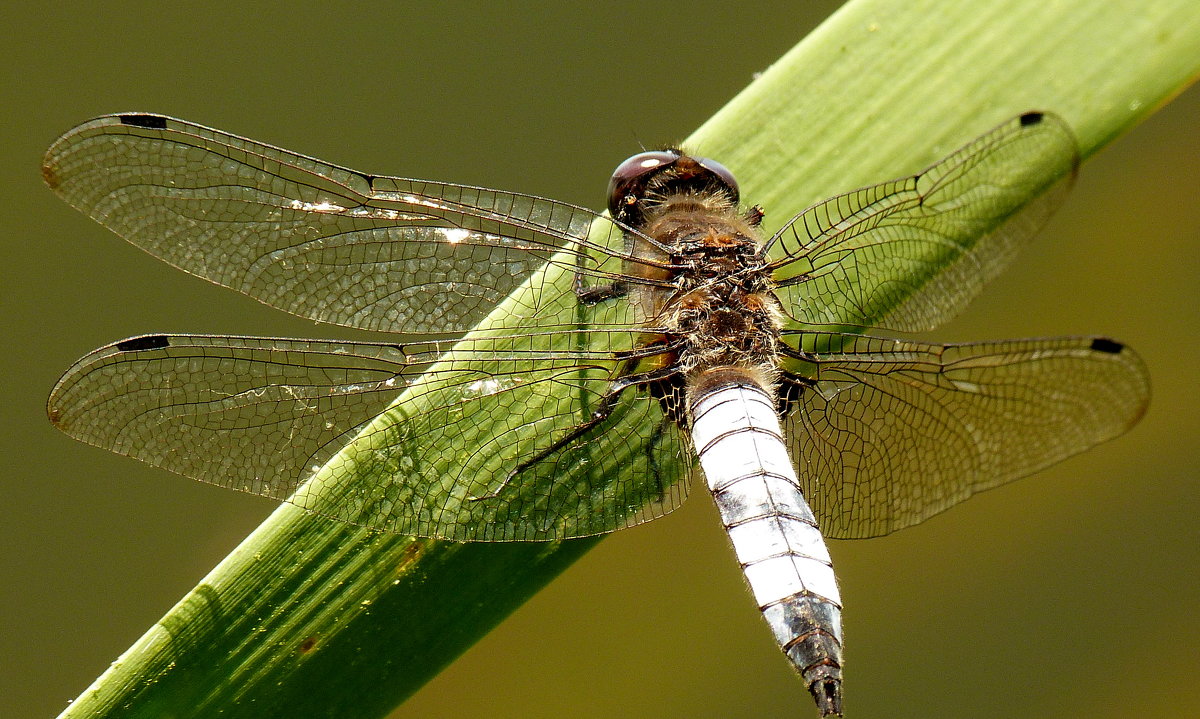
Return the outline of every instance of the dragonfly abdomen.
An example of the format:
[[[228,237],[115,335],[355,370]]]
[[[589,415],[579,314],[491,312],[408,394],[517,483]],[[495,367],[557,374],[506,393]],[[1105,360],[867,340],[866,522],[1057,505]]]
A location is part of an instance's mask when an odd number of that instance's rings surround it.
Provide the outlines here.
[[[733,367],[717,370],[726,380],[692,395],[692,438],[708,483],[747,580],[765,618],[780,646],[801,674],[824,716],[841,714],[841,680],[842,648],[841,603],[829,553],[799,484],[785,446],[773,399],[749,372],[739,380]]]

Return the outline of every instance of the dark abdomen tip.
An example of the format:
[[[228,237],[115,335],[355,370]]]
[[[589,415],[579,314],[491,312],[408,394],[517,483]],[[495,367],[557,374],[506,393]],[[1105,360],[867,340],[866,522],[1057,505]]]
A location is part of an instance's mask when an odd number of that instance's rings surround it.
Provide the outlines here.
[[[842,702],[842,685],[840,679],[829,678],[817,681],[809,685],[809,690],[820,712],[822,717],[832,716],[843,717]]]

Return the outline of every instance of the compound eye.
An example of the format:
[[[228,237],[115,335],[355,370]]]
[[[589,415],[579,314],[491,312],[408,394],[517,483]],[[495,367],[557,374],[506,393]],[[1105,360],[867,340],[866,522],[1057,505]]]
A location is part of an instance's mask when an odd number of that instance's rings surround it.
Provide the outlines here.
[[[677,161],[680,156],[677,152],[668,150],[643,152],[626,159],[614,171],[611,177],[608,190],[608,210],[614,218],[622,216],[622,210],[631,204],[630,198],[639,198],[646,183],[653,174]]]
[[[720,163],[709,158],[699,157],[692,157],[703,168],[713,175],[725,186],[732,196],[732,200],[735,205],[740,201],[740,191],[738,183],[731,171]]]

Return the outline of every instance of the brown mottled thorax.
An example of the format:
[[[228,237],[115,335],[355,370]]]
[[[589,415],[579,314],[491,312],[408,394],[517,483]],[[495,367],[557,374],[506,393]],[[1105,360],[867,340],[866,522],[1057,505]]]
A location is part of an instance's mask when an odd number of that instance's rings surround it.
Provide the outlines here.
[[[641,231],[669,249],[669,258],[643,240],[632,249],[638,257],[652,256],[689,269],[666,273],[675,285],[673,291],[644,286],[634,290],[631,297],[647,325],[683,343],[678,353],[678,364],[690,387],[702,382],[702,375],[717,368],[736,368],[772,394],[777,380],[777,345],[783,317],[761,249],[762,241],[757,223],[761,216],[757,211],[743,217],[730,199],[721,193],[697,193],[688,191],[661,197],[647,208]]]

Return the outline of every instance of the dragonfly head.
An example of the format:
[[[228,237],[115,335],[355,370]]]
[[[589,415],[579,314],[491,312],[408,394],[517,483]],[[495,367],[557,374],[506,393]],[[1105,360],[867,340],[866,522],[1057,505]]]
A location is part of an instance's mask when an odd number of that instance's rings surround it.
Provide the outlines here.
[[[646,200],[661,199],[666,194],[681,192],[723,192],[735,206],[740,198],[738,184],[731,171],[712,159],[689,155],[680,150],[672,148],[636,154],[622,162],[613,173],[608,188],[608,208],[613,218],[635,227],[641,224],[644,218]]]

